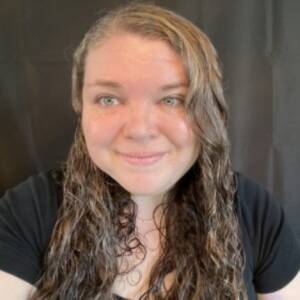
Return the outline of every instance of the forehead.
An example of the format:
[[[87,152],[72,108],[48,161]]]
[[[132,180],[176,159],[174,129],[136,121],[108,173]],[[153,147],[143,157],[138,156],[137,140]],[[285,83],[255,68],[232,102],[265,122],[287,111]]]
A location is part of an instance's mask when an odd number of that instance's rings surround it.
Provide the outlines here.
[[[85,82],[89,82],[94,80],[98,77],[103,77],[108,80],[117,78],[123,80],[134,78],[146,78],[148,77],[159,80],[171,80],[173,76],[177,80],[186,81],[186,72],[184,64],[179,54],[167,43],[161,40],[146,38],[132,34],[125,33],[123,34],[115,34],[92,47],[88,52],[85,64]]]

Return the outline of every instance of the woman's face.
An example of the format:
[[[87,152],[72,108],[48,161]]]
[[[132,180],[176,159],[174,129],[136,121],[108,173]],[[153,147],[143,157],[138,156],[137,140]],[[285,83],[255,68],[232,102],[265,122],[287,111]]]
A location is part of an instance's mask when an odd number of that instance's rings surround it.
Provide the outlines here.
[[[184,103],[187,94],[188,80],[183,63],[179,55],[163,41],[143,38],[132,34],[114,35],[89,51],[86,60],[83,93],[82,126],[89,154],[94,163],[102,170],[113,178],[132,195],[156,197],[165,194],[191,167],[197,158],[199,151],[198,143],[186,114]]]

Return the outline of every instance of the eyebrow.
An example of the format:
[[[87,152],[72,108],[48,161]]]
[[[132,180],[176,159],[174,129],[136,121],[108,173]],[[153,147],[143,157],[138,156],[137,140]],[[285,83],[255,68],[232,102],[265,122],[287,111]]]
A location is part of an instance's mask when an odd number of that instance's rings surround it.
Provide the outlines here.
[[[91,86],[89,87],[96,86],[100,86],[113,88],[117,89],[121,88],[121,85],[118,83],[113,81],[107,80],[96,80],[96,81],[89,83],[87,83],[87,86]]]
[[[86,85],[91,86],[99,86],[111,88],[116,89],[122,89],[122,85],[117,82],[109,80],[97,80],[94,82],[89,83]],[[184,88],[188,87],[188,83],[183,81],[179,82],[170,83],[160,86],[160,88],[162,91],[166,91],[179,88],[186,87]]]
[[[175,83],[171,83],[161,86],[161,90],[166,91],[179,88],[187,88],[188,86],[187,82],[173,82]]]

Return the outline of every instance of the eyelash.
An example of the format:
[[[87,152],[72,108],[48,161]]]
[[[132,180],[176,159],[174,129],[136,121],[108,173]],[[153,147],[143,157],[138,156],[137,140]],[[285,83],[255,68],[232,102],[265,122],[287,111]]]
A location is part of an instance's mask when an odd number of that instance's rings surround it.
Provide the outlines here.
[[[113,96],[100,96],[95,99],[95,102],[100,104],[101,105],[106,107],[110,106],[115,106],[121,102],[115,97]],[[170,96],[163,98],[160,102],[168,106],[173,107],[177,107],[183,105],[184,102],[183,97],[179,96]],[[106,104],[102,102],[108,99],[112,99],[116,101],[115,102],[110,104]],[[171,100],[175,100],[175,105],[174,102],[171,104],[166,102],[171,99]]]
[[[109,106],[114,106],[118,104],[119,102],[119,101],[116,97],[112,96],[100,96],[102,97],[97,97],[95,100],[95,102],[100,104],[101,105],[106,107]],[[117,101],[118,103],[111,104],[107,104],[103,103],[104,100],[108,100],[106,99],[113,99]]]
[[[165,97],[162,101],[163,102],[166,104],[168,105],[166,106],[176,107],[180,105],[183,105],[184,101],[182,97],[174,96],[167,96],[169,97]],[[168,101],[169,99],[176,100],[176,104],[175,105],[173,104],[170,105],[166,103],[167,99]]]

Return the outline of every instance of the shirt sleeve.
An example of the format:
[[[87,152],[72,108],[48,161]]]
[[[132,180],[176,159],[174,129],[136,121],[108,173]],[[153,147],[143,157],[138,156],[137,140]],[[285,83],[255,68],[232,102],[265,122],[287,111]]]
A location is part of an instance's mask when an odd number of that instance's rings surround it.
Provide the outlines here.
[[[274,200],[269,193],[253,182],[240,176],[239,179],[239,194],[240,200],[249,217],[245,221],[252,240],[254,263],[253,283],[257,293],[270,293],[282,288],[292,280],[298,272],[300,267],[300,249],[295,235],[289,224],[284,211],[277,201]]]
[[[53,200],[55,193],[49,181],[49,174],[41,173],[40,175],[31,177],[24,182],[12,189],[8,190],[0,200],[0,269],[33,284],[38,280],[41,275],[44,254],[50,239],[51,231],[54,222],[53,215],[56,209],[56,204]]]

